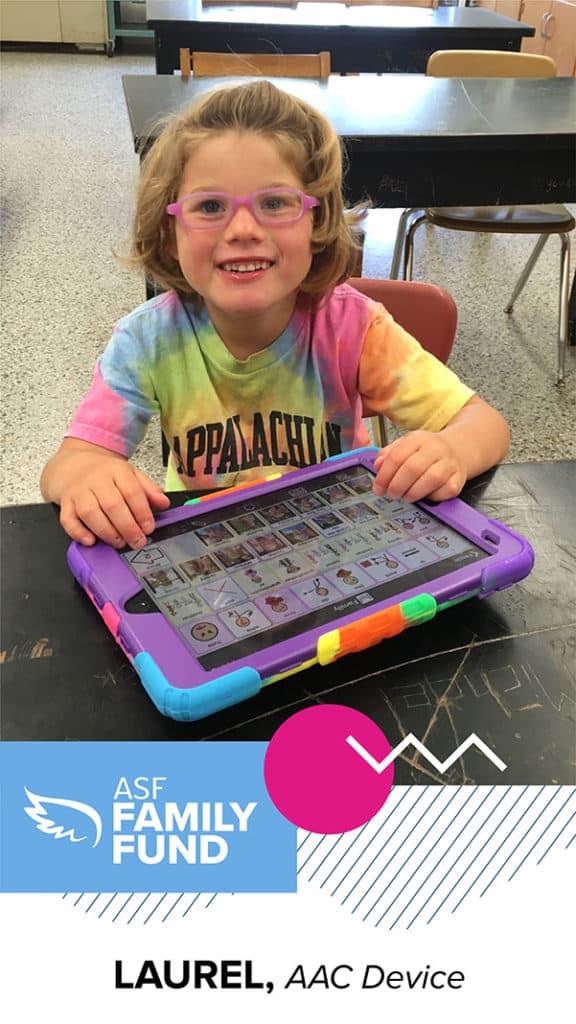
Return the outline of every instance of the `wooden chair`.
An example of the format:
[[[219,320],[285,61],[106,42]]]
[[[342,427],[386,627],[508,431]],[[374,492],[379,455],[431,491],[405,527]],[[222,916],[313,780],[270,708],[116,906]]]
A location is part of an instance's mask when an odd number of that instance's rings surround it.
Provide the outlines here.
[[[430,55],[427,63],[426,74],[435,77],[480,78],[501,77],[548,78],[556,76],[556,65],[551,57],[542,55],[516,52],[476,50],[453,50],[451,51],[437,51]]]
[[[574,229],[576,221],[565,206],[557,204],[539,206],[497,207],[448,207],[421,209],[411,208],[402,212],[396,238],[390,273],[391,279],[400,276],[411,281],[413,268],[414,236],[419,226],[426,223],[453,230],[476,232],[518,234],[539,234],[540,236],[505,308],[506,313],[511,313],[515,302],[523,289],[550,235],[559,235],[561,244],[560,288],[556,384],[560,385],[564,383],[566,349],[568,341],[569,297],[570,232]],[[549,56],[500,51],[438,51],[430,56],[426,74],[438,77],[512,77],[547,78],[556,76],[556,65]]]
[[[291,7],[295,8],[299,2],[304,3],[308,2],[321,3],[327,2],[331,3],[343,1],[341,0],[202,0],[202,8],[216,6],[229,5],[233,2],[234,6],[246,4],[252,6],[258,5]],[[345,6],[350,7],[359,5],[402,6],[433,8],[438,8],[439,0],[343,0]]]
[[[440,0],[345,0],[345,6],[351,6],[362,5],[385,6],[417,7],[422,8],[429,8],[436,9]]]
[[[457,310],[454,300],[448,292],[433,284],[407,281],[376,279],[352,278],[347,282],[359,291],[384,305],[396,322],[420,342],[424,348],[446,364],[453,346],[457,324]],[[370,418],[378,445],[383,446],[387,443],[385,419],[381,414]]]
[[[243,5],[256,6],[260,5],[271,6],[290,7],[295,8],[299,0],[202,0],[202,8],[209,8],[215,6],[230,6],[233,2],[234,6]]]
[[[260,54],[192,52],[185,48],[180,48],[180,69],[182,77],[189,78],[192,72],[196,77],[239,76],[291,77],[302,78],[326,78],[330,75],[331,55],[327,50],[316,54],[280,54],[276,53]]]

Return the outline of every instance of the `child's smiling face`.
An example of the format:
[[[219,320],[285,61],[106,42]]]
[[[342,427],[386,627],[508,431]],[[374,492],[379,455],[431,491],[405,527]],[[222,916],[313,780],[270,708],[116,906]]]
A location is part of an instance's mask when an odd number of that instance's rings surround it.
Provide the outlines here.
[[[240,207],[228,225],[208,230],[186,230],[176,218],[175,229],[177,257],[184,276],[193,289],[202,296],[211,319],[227,343],[245,335],[248,322],[255,339],[254,352],[272,342],[285,327],[292,313],[299,287],[307,275],[311,264],[312,213],[308,210],[298,222],[281,225],[263,225],[256,220],[248,207]],[[303,190],[303,184],[293,166],[281,157],[275,142],[255,133],[239,133],[227,131],[203,142],[185,164],[177,199],[194,192],[227,192],[237,197],[250,194],[256,190],[280,186]],[[262,265],[262,269],[242,272],[235,268],[252,264]]]

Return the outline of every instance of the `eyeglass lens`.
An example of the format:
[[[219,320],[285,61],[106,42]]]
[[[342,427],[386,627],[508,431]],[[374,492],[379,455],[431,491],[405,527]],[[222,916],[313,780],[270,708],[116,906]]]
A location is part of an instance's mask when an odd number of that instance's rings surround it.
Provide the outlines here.
[[[247,204],[258,221],[265,223],[296,221],[303,213],[303,197],[299,192],[287,190],[267,190],[259,193],[255,193],[247,200]],[[185,221],[190,227],[201,227],[224,223],[231,219],[236,205],[232,196],[221,194],[198,193],[186,197],[182,205],[182,214]]]

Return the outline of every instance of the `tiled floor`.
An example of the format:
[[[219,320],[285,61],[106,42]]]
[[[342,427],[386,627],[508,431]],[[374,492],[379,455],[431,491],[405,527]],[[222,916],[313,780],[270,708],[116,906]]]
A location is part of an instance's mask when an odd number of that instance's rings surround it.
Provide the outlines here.
[[[72,412],[89,383],[94,361],[106,342],[115,321],[145,299],[142,279],[118,263],[112,252],[126,247],[138,164],[133,148],[121,84],[122,73],[153,73],[153,58],[66,53],[10,53],[2,54],[3,127],[2,132],[2,382],[3,460],[0,502],[15,503],[40,500],[38,481],[43,464],[57,447]],[[569,353],[566,386],[560,390],[554,387],[559,256],[557,240],[551,239],[512,318],[502,310],[533,243],[533,237],[476,236],[426,229],[418,234],[415,279],[437,282],[452,292],[459,309],[459,329],[450,365],[469,383],[506,415],[514,433],[509,461],[573,458],[576,454],[574,411],[576,384],[573,352]],[[368,225],[364,276],[387,276],[398,211],[374,211]],[[136,459],[139,465],[161,483],[159,430],[152,428]]]

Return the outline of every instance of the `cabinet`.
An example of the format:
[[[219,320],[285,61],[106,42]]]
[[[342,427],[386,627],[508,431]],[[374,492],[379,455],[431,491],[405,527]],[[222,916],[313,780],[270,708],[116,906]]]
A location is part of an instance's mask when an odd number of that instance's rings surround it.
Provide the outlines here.
[[[476,5],[487,8],[497,13],[517,20],[521,20],[520,15],[523,4],[523,0],[477,0]]]
[[[536,33],[533,38],[524,40],[522,47],[523,52],[542,54],[552,57],[556,63],[558,76],[574,76],[576,72],[576,0],[525,0],[521,20],[534,25]]]
[[[476,0],[475,6],[487,8],[495,12],[517,20],[521,20],[520,15],[524,0]]]
[[[41,42],[62,42],[58,0],[30,0],[26,3],[17,2],[17,0],[2,0],[0,7],[0,32],[2,41]]]
[[[105,0],[0,0],[0,30],[2,41],[21,42],[45,42],[72,43],[80,45],[106,45],[108,38]]]
[[[522,52],[549,56],[556,62],[558,76],[574,76],[576,72],[576,0],[477,0],[476,6],[486,7],[496,12],[534,26],[536,36],[522,39]]]

